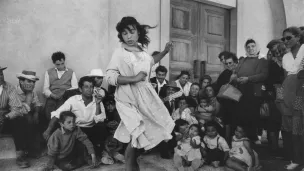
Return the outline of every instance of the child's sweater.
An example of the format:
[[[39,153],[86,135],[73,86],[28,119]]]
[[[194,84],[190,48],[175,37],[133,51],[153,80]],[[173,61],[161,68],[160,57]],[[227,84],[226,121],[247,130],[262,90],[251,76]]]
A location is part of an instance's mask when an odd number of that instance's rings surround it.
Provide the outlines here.
[[[209,106],[203,108],[199,105],[196,110],[199,114],[198,117],[197,115],[198,120],[203,120],[208,121],[212,120],[212,118],[214,110],[213,106],[209,105]]]
[[[51,136],[48,141],[48,155],[52,156],[56,156],[59,160],[66,157],[72,152],[74,147],[77,140],[81,142],[85,145],[87,149],[89,154],[95,154],[94,148],[93,145],[89,139],[88,139],[86,134],[82,132],[80,128],[76,127],[72,132],[63,130],[62,128],[58,128]]]

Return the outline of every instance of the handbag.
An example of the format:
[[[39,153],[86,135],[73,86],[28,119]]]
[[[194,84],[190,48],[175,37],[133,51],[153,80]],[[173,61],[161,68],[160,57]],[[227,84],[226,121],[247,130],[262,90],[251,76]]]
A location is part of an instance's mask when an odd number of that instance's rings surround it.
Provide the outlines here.
[[[269,104],[266,102],[262,103],[262,104],[260,108],[260,115],[262,118],[269,117],[270,114],[269,109]]]
[[[242,95],[242,93],[236,88],[229,83],[227,84],[226,84],[222,86],[221,87],[217,96],[217,97],[227,99],[233,100],[239,102],[240,99]]]

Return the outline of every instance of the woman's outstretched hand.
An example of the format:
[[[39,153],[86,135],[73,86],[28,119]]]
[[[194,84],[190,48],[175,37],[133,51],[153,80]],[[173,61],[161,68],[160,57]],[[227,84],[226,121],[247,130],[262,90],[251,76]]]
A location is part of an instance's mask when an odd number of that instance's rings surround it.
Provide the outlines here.
[[[135,76],[135,82],[145,81],[145,80],[147,76],[147,72],[141,71]]]

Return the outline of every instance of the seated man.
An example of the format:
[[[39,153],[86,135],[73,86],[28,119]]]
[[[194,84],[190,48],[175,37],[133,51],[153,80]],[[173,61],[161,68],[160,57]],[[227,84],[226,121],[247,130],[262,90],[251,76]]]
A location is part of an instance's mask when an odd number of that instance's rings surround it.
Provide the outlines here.
[[[17,78],[19,79],[19,85],[17,85],[17,92],[19,96],[19,98],[25,108],[27,112],[26,118],[28,122],[28,128],[30,133],[28,138],[29,142],[29,146],[28,147],[30,148],[28,152],[31,154],[38,152],[39,144],[37,144],[37,137],[40,137],[39,130],[38,126],[39,120],[39,113],[42,105],[41,104],[35,91],[34,92],[35,82],[39,80],[39,79],[36,75],[36,73],[32,71],[27,71],[25,70],[21,73],[17,74]]]
[[[51,117],[51,112],[56,110],[58,107],[62,105],[64,101],[63,101],[62,97],[66,90],[78,88],[77,81],[77,79],[75,73],[72,69],[66,67],[65,64],[65,55],[61,52],[55,52],[52,56],[52,60],[55,67],[50,69],[46,71],[45,76],[43,91],[44,95],[46,96],[45,113],[47,119],[49,120]]]
[[[102,150],[99,148],[103,147],[103,143],[106,137],[106,130],[104,124],[96,124],[102,122],[106,119],[105,109],[101,98],[95,98],[93,95],[94,82],[92,78],[85,76],[80,79],[79,84],[79,89],[82,95],[77,95],[70,97],[66,102],[55,111],[51,113],[51,120],[47,129],[43,134],[44,137],[47,141],[50,136],[56,127],[59,118],[61,113],[65,111],[70,111],[76,115],[76,126],[79,126],[83,132],[87,135],[90,140],[97,149],[95,150]]]
[[[168,71],[166,68],[166,67],[160,65],[160,66],[157,67],[155,71],[156,73],[156,77],[151,78],[150,81],[153,85],[157,93],[160,97],[160,98],[164,98],[166,95],[165,87],[164,85],[168,84],[168,80],[165,79],[166,76]]]
[[[179,87],[178,88],[174,82],[172,82],[170,83],[165,85],[164,88],[165,94],[165,98],[162,99],[164,103],[164,104],[168,110],[170,114],[171,115],[177,108],[176,104],[175,99],[183,95],[183,93]]]
[[[104,75],[102,70],[100,69],[92,69],[90,73],[90,74],[86,75],[94,79],[95,83],[94,88],[94,95],[95,97],[98,96],[97,98],[104,98],[108,94],[106,90],[102,87],[103,79]]]
[[[7,67],[0,67],[0,133],[5,132],[11,133],[15,144],[16,150],[16,164],[21,168],[26,168],[30,166],[25,156],[27,149],[28,141],[27,143],[29,133],[27,129],[28,128],[28,124],[27,120],[25,116],[28,112],[21,102],[16,91],[15,87],[5,81],[4,78],[3,71]],[[26,96],[25,101],[31,101],[32,96]]]

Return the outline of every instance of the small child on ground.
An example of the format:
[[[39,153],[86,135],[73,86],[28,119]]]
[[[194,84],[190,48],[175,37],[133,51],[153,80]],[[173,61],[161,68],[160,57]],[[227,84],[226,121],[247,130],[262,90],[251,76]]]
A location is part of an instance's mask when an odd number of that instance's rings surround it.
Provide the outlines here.
[[[209,98],[208,98],[204,96],[200,98],[200,103],[197,107],[195,111],[196,111],[196,117],[198,121],[200,126],[204,129],[204,124],[207,122],[212,120],[213,118],[213,113],[215,110],[211,104]]]
[[[198,124],[198,122],[193,114],[193,113],[190,109],[185,96],[183,96],[178,99],[178,108],[173,112],[172,116],[173,120],[182,119],[186,120],[189,124],[190,125],[194,124]]]
[[[87,148],[88,152],[91,156],[92,160],[92,165],[93,167],[97,166],[96,156],[92,142],[88,138],[86,134],[82,132],[80,128],[76,126],[75,121],[76,116],[71,111],[61,112],[60,116],[59,121],[61,128],[58,128],[51,136],[48,141],[48,161],[46,167],[41,170],[45,171],[52,170],[55,164],[56,165],[63,170],[73,170],[82,166],[85,162],[85,153],[84,146]],[[81,142],[82,144],[78,143]]]
[[[201,144],[202,148],[202,153],[204,157],[207,164],[211,164],[214,167],[218,167],[223,164],[224,164],[224,161],[228,158],[229,150],[230,150],[228,145],[226,141],[223,137],[218,134],[217,127],[217,123],[214,121],[210,121],[205,124],[206,135],[204,136],[203,141]]]
[[[237,126],[232,142],[232,148],[229,152],[229,158],[226,163],[226,166],[231,169],[239,171],[244,171],[252,169],[250,168],[255,168],[257,171],[260,167],[257,153],[253,150],[251,146],[250,141],[246,136],[246,132],[244,127],[242,126]]]
[[[106,123],[109,134],[105,142],[105,149],[102,153],[102,158],[101,160],[103,164],[114,164],[114,160],[124,163],[125,163],[124,155],[120,153],[123,151],[124,145],[124,144],[120,142],[116,139],[114,138],[114,134],[118,126],[120,121],[120,117],[116,109],[114,97],[114,96],[109,95],[111,96],[107,96],[104,100],[107,117]]]
[[[178,144],[176,148],[175,147],[174,162],[175,166],[177,167],[179,171],[183,170],[186,168],[190,168],[193,170],[197,170],[201,164],[201,153],[199,148],[194,148],[193,146],[198,146],[198,147],[201,142],[200,131],[199,125],[197,124],[193,124],[188,129],[184,131],[184,134],[179,134],[182,136],[177,136],[177,139],[179,139],[177,144]]]

